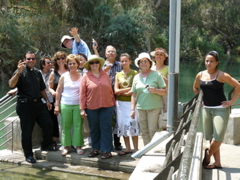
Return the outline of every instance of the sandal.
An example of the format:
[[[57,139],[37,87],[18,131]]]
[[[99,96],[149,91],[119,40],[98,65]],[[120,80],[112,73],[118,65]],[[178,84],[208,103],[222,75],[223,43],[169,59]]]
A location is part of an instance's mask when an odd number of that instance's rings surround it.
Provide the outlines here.
[[[121,156],[124,155],[131,154],[132,152],[133,151],[128,152],[124,151],[122,151],[119,153],[117,154]]]
[[[82,155],[84,154],[84,150],[82,149],[77,149],[77,154]]]
[[[68,153],[68,149],[64,149],[66,148],[63,149],[61,154],[63,155],[61,156],[66,156]]]
[[[204,167],[208,166],[210,162],[208,162],[206,161],[207,151],[210,149],[207,148],[205,149],[204,158],[202,162],[202,166]]]
[[[93,150],[89,153],[88,157],[94,157],[99,155],[99,151],[97,150]]]
[[[112,156],[111,152],[105,152],[103,156],[101,156],[101,159],[108,159],[112,157]]]

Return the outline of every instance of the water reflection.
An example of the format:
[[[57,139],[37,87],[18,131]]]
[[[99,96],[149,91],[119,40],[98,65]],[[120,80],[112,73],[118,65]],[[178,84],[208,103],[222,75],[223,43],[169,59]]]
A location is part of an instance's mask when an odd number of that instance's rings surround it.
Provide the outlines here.
[[[64,179],[73,180],[77,179],[84,180],[118,180],[114,178],[112,178],[101,177],[95,176],[83,175],[71,173],[66,173],[57,171],[53,171],[44,169],[40,169],[36,168],[21,166],[10,164],[4,163],[0,163],[0,171],[1,177],[0,175],[0,180],[38,180],[42,179],[47,180],[66,180]]]

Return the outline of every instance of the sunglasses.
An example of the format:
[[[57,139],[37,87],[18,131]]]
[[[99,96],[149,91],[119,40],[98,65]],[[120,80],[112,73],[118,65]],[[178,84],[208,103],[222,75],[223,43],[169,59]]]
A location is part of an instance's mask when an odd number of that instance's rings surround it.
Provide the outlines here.
[[[35,58],[25,58],[28,60],[35,60]]]
[[[61,60],[62,58],[62,60],[66,58],[64,57],[58,57],[57,60]]]
[[[94,61],[96,62],[90,62],[88,63],[92,65],[95,64],[99,64],[101,62],[98,61]]]

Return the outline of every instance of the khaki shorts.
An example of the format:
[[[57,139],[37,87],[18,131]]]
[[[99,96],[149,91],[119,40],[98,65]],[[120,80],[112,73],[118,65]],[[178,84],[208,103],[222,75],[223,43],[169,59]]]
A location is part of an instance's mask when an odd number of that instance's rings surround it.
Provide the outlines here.
[[[202,111],[203,117],[203,128],[206,140],[212,140],[222,142],[226,131],[230,113],[230,108],[213,108],[203,107]]]

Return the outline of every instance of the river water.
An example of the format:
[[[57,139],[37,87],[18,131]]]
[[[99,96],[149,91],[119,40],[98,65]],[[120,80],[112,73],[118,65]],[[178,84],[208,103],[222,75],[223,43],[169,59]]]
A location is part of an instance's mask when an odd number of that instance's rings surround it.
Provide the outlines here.
[[[19,166],[14,164],[4,163],[0,163],[0,180],[38,180],[42,179],[47,180],[78,180],[118,180],[114,178],[109,178],[96,176],[84,175],[79,174],[62,172],[49,170],[23,166]]]

